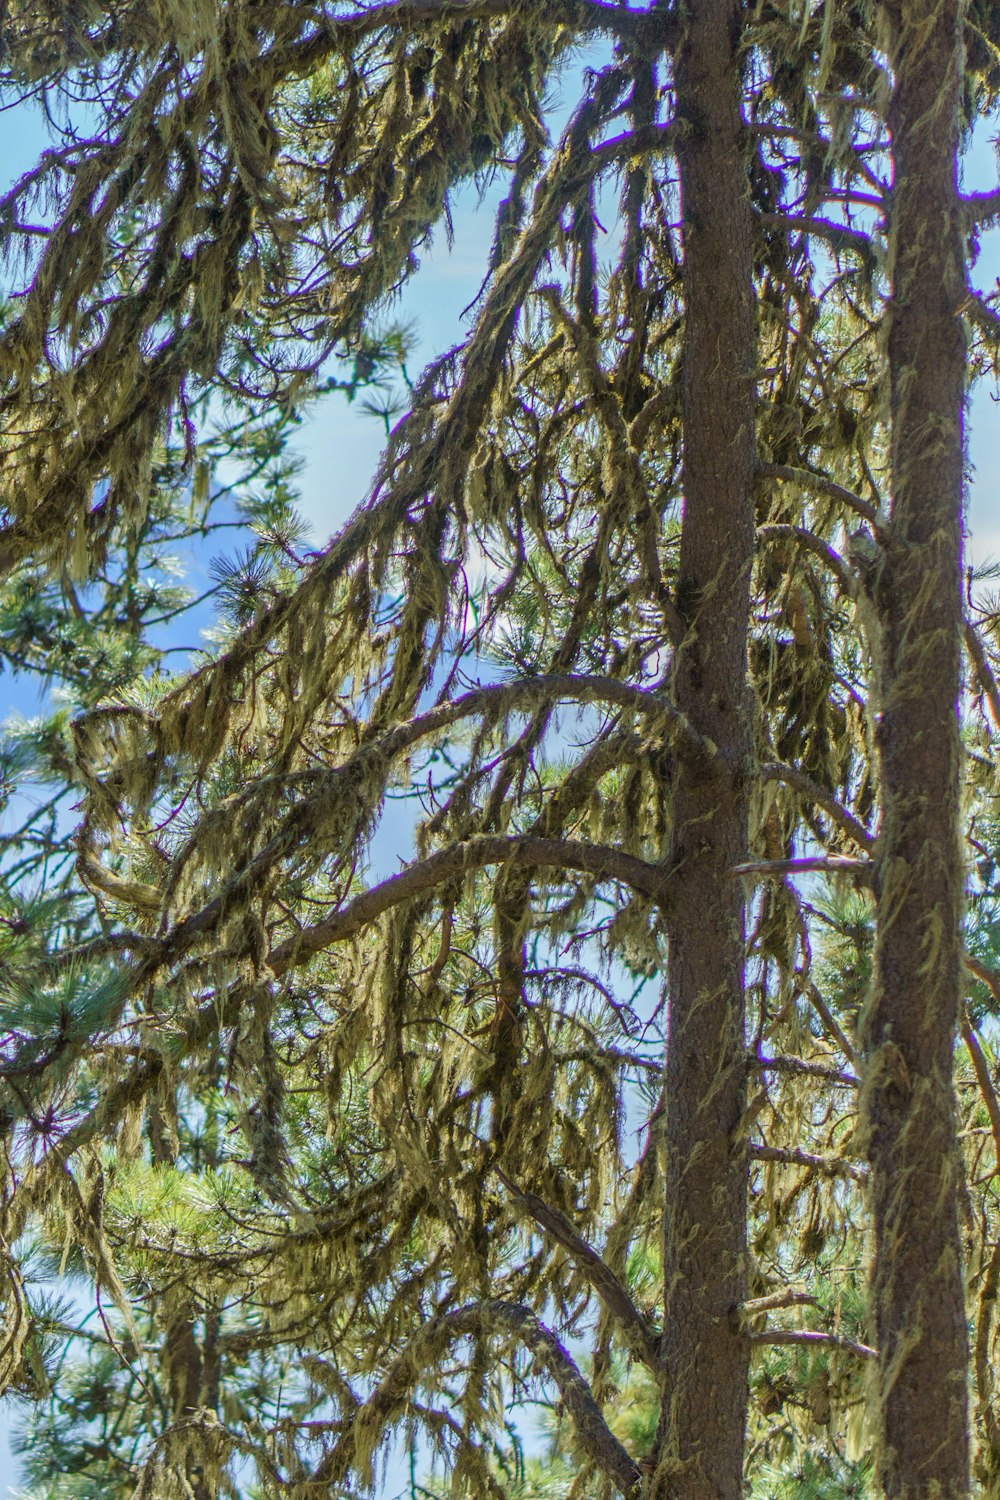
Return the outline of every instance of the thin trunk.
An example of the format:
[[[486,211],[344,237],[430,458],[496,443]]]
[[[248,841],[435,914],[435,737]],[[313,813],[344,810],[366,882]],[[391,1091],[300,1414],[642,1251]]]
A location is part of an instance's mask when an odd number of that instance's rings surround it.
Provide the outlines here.
[[[964,287],[963,246],[957,192],[963,6],[948,0],[906,0],[891,11],[895,87],[890,114],[895,170],[892,218],[893,265],[889,341],[892,418],[893,512],[877,594],[883,619],[884,691],[879,736],[883,801],[875,988],[866,1027],[866,1106],[875,1230],[872,1296],[879,1357],[880,1472],[889,1500],[955,1497],[968,1493],[967,1338],[957,1200],[960,1166],[953,1109],[952,1058],[960,1001],[960,924],[964,882],[960,838],[960,735],[961,552],[966,354],[960,318]]]
[[[676,73],[685,264],[684,429],[684,505],[677,599],[687,632],[675,671],[676,702],[695,727],[719,749],[710,770],[684,763],[677,772],[672,868],[678,875],[669,910],[669,1015],[664,1122],[666,1159],[664,1360],[667,1385],[659,1455],[650,1494],[675,1500],[731,1500],[741,1494],[750,1344],[739,1326],[738,1310],[745,1297],[747,1155],[740,1128],[745,1099],[744,1012],[744,902],[741,884],[730,873],[747,855],[746,770],[751,748],[747,648],[754,513],[754,422],[755,304],[752,278],[750,205],[738,50],[742,14],[738,0],[691,0]]]

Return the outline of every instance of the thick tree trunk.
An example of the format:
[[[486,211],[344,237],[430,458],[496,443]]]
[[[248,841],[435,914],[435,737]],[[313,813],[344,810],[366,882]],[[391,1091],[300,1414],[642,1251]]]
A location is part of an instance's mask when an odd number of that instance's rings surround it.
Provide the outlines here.
[[[957,1207],[959,1160],[953,1111],[952,1057],[960,1000],[960,920],[964,886],[960,838],[960,633],[965,349],[960,319],[965,277],[956,178],[961,72],[961,5],[949,0],[905,0],[892,9],[895,88],[890,116],[895,168],[892,220],[893,259],[889,346],[891,388],[893,511],[878,594],[883,618],[884,696],[879,734],[883,804],[875,991],[867,1023],[866,1101],[876,1242],[872,1292],[879,1357],[880,1471],[888,1497],[956,1497],[968,1493],[967,1338]]]
[[[667,1387],[659,1456],[650,1493],[673,1500],[728,1500],[741,1494],[749,1351],[737,1312],[745,1296],[747,1158],[740,1128],[744,1102],[744,898],[730,871],[746,857],[747,811],[745,781],[751,743],[747,661],[750,573],[753,546],[755,306],[752,278],[750,206],[738,54],[741,8],[737,0],[690,0],[676,73],[685,264],[684,431],[684,506],[677,599],[688,635],[678,655],[674,687],[678,706],[720,752],[711,769],[682,765],[675,784],[674,883],[669,915],[669,1021],[665,1100],[666,1165],[664,1358]]]

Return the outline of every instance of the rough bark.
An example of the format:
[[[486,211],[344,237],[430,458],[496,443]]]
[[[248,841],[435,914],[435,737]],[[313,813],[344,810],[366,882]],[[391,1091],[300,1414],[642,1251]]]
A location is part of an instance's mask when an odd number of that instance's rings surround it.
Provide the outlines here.
[[[755,307],[752,280],[750,207],[738,56],[741,10],[738,0],[700,0],[687,6],[676,72],[684,246],[684,503],[677,598],[686,632],[675,670],[675,700],[692,725],[719,749],[712,762],[680,764],[675,785],[669,941],[669,1014],[664,1121],[666,1166],[664,1359],[666,1390],[659,1454],[649,1493],[672,1500],[728,1500],[741,1494],[750,1346],[736,1313],[746,1294],[746,1147],[740,1127],[744,1104],[744,903],[742,883],[730,875],[747,855],[746,768],[750,752],[747,652],[750,569],[753,545]]]
[[[956,179],[960,102],[962,5],[949,0],[908,0],[891,11],[895,87],[890,116],[895,172],[892,219],[893,266],[889,334],[892,431],[892,514],[878,591],[883,622],[884,694],[879,734],[883,806],[875,986],[866,1029],[866,1108],[875,1232],[872,1296],[879,1363],[880,1472],[888,1497],[954,1497],[968,1493],[967,1339],[957,1201],[960,1168],[953,1111],[952,1057],[960,1004],[960,923],[963,889],[960,837],[960,746],[958,708],[962,622],[961,563],[965,349],[960,317],[964,291],[963,248]]]

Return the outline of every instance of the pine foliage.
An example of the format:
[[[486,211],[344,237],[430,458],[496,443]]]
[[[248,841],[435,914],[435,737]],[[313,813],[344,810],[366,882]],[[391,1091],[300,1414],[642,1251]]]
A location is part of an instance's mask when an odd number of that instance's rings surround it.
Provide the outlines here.
[[[39,673],[59,692],[52,713],[12,731],[0,767],[13,818],[0,875],[0,1269],[4,1284],[0,1386],[24,1402],[25,1479],[32,1499],[340,1495],[375,1489],[393,1438],[414,1445],[425,1492],[516,1497],[647,1493],[662,1431],[664,985],[678,767],[710,776],[718,750],[677,708],[673,688],[690,616],[677,588],[682,511],[683,213],[678,188],[674,72],[684,13],[586,0],[396,0],[383,4],[161,3],[97,8],[23,0],[0,23],[3,86],[79,112],[1,205],[11,295],[0,337],[0,649],[10,670]],[[878,597],[891,498],[884,338],[891,288],[885,15],[875,5],[768,0],[740,12],[757,324],[757,514],[751,596],[750,862],[731,873],[746,886],[749,1300],[733,1313],[753,1352],[746,1491],[755,1498],[875,1494],[867,1143],[859,1110],[876,925],[882,642]],[[1000,1408],[994,1382],[1000,1128],[993,1053],[998,1006],[994,747],[1000,719],[998,610],[970,585],[964,764],[969,992],[956,1068],[978,1485],[999,1492]],[[385,318],[462,184],[505,180],[490,262],[462,340],[408,384],[409,337]],[[307,404],[361,394],[390,430],[371,492],[328,545],[307,551],[288,443]],[[189,606],[172,552],[237,521],[242,535],[212,568],[212,635],[189,671],[165,642]],[[968,12],[964,130],[993,103],[998,21],[978,2]],[[511,1410],[541,1396],[553,1404],[554,1466],[521,1462]],[[965,309],[973,371],[991,371],[1000,324],[971,284]],[[965,204],[970,237],[999,211],[992,198]],[[563,125],[550,98],[560,80],[578,91]]]

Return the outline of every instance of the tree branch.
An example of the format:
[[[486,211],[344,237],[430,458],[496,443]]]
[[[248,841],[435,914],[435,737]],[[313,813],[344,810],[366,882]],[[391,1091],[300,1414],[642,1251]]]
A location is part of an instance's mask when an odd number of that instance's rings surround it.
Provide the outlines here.
[[[993,970],[966,952],[963,956],[963,964],[974,977],[987,986],[995,1000],[1000,1004],[1000,976]]]
[[[856,254],[870,267],[875,267],[876,255],[872,241],[868,235],[832,220],[817,216],[802,217],[795,215],[777,212],[762,212],[755,215],[757,222],[767,227],[780,227],[824,240],[835,253],[848,250]]]
[[[806,1167],[827,1176],[844,1176],[858,1182],[867,1181],[867,1173],[865,1169],[836,1157],[825,1157],[796,1148],[780,1148],[754,1143],[749,1146],[749,1154],[752,1159],[771,1163]]]
[[[351,13],[329,19],[322,28],[324,39],[342,41],[362,36],[380,28],[392,26],[401,29],[419,24],[500,19],[522,11],[516,0],[388,0],[388,3],[359,7]],[[626,8],[609,0],[567,0],[561,16],[555,7],[551,7],[553,24],[561,23],[614,34],[626,40],[641,39],[654,13],[653,9]],[[662,45],[668,45],[677,28],[666,15],[657,32]]]
[[[762,1072],[788,1073],[816,1077],[855,1088],[860,1087],[860,1079],[855,1074],[806,1059],[790,1056],[776,1056],[774,1057],[758,1057],[755,1061],[756,1068]]]
[[[875,865],[872,860],[839,855],[825,855],[775,860],[751,861],[734,867],[729,873],[734,877],[760,875],[766,878],[783,878],[787,876],[811,873],[850,874],[864,884],[871,884],[874,878]]]
[[[836,1333],[810,1330],[773,1329],[757,1332],[750,1332],[748,1336],[751,1342],[758,1345],[823,1345],[832,1346],[853,1353],[862,1358],[878,1358],[877,1351],[873,1348]]]
[[[1000,317],[979,294],[969,289],[963,302],[960,311],[967,313],[983,334],[995,343],[1000,343]]]
[[[743,1302],[740,1312],[743,1318],[751,1318],[772,1310],[782,1309],[791,1306],[808,1305],[817,1306],[817,1298],[810,1293],[786,1289]]]
[[[317,803],[326,808],[341,786],[353,787],[364,768],[375,762],[387,767],[422,741],[434,737],[464,718],[490,713],[497,718],[540,701],[561,699],[578,703],[608,703],[669,724],[674,732],[676,753],[704,766],[715,752],[666,697],[609,677],[551,674],[477,687],[367,741],[340,766],[319,777],[309,795],[291,808],[282,826],[250,863],[238,870],[204,906],[180,920],[162,940],[160,962],[177,961],[195,940],[213,931],[234,899],[263,877],[277,860],[288,853],[305,822],[311,830],[310,807]],[[91,872],[94,883],[109,894],[125,901],[132,891],[134,904],[149,907],[151,900],[158,909],[162,903],[159,893],[151,887],[127,885],[90,857],[98,872]]]
[[[799,768],[778,762],[770,762],[759,766],[758,775],[762,781],[778,781],[787,785],[820,808],[850,836],[859,847],[870,853],[875,847],[875,838],[855,816],[839,802],[837,798]],[[832,858],[841,858],[841,856],[828,856]]]
[[[842,556],[828,543],[804,526],[778,523],[770,523],[757,527],[757,537],[763,541],[787,539],[797,541],[823,561],[827,567],[835,576],[844,592],[852,598],[857,594],[858,580]]]
[[[964,637],[967,650],[976,672],[981,689],[989,704],[995,728],[1000,733],[1000,689],[988,658],[985,647],[973,623],[966,620],[964,626]]]
[[[760,478],[773,478],[792,483],[839,501],[860,515],[877,533],[880,525],[880,512],[875,505],[826,476],[810,470],[786,465],[762,464],[757,467]]]
[[[275,974],[280,976],[330,946],[346,940],[387,911],[455,877],[489,865],[499,864],[526,869],[556,867],[592,875],[600,880],[614,880],[660,903],[666,899],[669,882],[668,870],[608,846],[567,839],[550,839],[531,836],[479,835],[435,853],[364,892],[325,919],[305,929],[271,951],[267,962]]]
[[[966,224],[970,226],[988,227],[1000,217],[1000,188],[989,192],[964,195],[961,201]]]
[[[969,1019],[967,1012],[963,1012],[961,1023],[961,1033],[971,1059],[977,1080],[990,1121],[995,1153],[996,1169],[1000,1174],[1000,1107],[990,1074],[989,1067],[980,1040]]]
[[[603,702],[634,711],[644,716],[666,719],[677,732],[679,753],[686,753],[701,761],[713,755],[712,747],[702,738],[676,706],[662,694],[600,675],[541,674],[475,688],[456,699],[438,706],[385,735],[383,752],[393,755],[461,719],[485,711],[497,713],[516,710],[522,703],[548,699],[587,703]]]
[[[829,1036],[835,1040],[849,1061],[857,1068],[861,1065],[858,1051],[814,983],[809,979],[805,984],[803,990],[820,1019]]]
[[[551,1237],[568,1252],[573,1262],[587,1279],[600,1299],[625,1330],[632,1351],[652,1370],[660,1369],[659,1349],[655,1334],[635,1305],[627,1289],[594,1248],[579,1235],[568,1218],[537,1195],[520,1188],[498,1167],[494,1166],[494,1171],[514,1198]]]
[[[414,1336],[407,1350],[395,1360],[374,1392],[356,1411],[349,1427],[313,1472],[312,1484],[331,1487],[343,1481],[352,1466],[361,1435],[369,1452],[387,1427],[406,1412],[411,1392],[424,1382],[426,1373],[454,1343],[464,1338],[500,1336],[526,1347],[536,1364],[553,1377],[564,1405],[573,1422],[579,1446],[623,1495],[630,1495],[640,1478],[640,1471],[620,1441],[613,1435],[585,1378],[559,1339],[524,1305],[496,1300],[469,1305],[431,1320]]]

